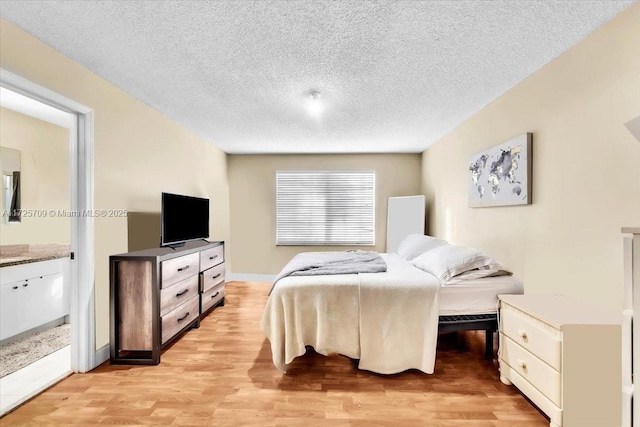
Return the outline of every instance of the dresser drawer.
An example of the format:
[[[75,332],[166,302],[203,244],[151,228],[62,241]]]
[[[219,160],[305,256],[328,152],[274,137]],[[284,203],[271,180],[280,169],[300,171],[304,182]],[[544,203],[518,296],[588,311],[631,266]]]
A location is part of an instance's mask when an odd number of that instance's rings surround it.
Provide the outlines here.
[[[191,298],[195,295],[198,295],[199,287],[199,282],[198,275],[194,275],[184,280],[162,289],[160,299],[160,312],[161,316],[174,309]]]
[[[225,263],[221,264],[202,272],[203,279],[202,280],[202,291],[206,292],[210,290],[217,285],[225,280]]]
[[[220,245],[201,252],[200,255],[200,261],[201,269],[204,270],[208,269],[223,262],[224,260],[224,245]]]
[[[161,263],[162,278],[161,283],[161,288],[169,287],[173,284],[185,279],[193,275],[197,275],[199,271],[200,254],[198,253],[191,254],[168,260]]]
[[[556,405],[561,408],[561,377],[560,373],[509,338],[501,334],[501,343],[500,358],[521,376],[530,383]]]
[[[557,371],[561,371],[562,363],[562,337],[560,331],[544,323],[539,321],[516,309],[508,305],[503,304],[500,311],[500,331],[515,342],[551,366]]]
[[[187,325],[199,317],[199,299],[197,295],[163,316],[161,321],[162,327],[162,345],[170,339],[177,333]]]
[[[225,285],[226,284],[222,283],[217,286],[202,294],[201,307],[201,313],[204,313],[212,307],[220,302],[224,298],[225,292]]]

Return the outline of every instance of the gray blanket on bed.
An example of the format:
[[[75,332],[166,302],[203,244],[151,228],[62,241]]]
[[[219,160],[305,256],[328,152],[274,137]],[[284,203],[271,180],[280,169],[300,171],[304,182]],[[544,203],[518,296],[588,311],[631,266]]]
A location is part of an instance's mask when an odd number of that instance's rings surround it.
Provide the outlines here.
[[[384,272],[387,270],[387,265],[380,255],[374,252],[357,250],[353,251],[323,252],[306,252],[298,254],[290,261],[276,277],[269,293],[270,294],[278,281],[283,278],[288,276],[313,275],[329,275]]]

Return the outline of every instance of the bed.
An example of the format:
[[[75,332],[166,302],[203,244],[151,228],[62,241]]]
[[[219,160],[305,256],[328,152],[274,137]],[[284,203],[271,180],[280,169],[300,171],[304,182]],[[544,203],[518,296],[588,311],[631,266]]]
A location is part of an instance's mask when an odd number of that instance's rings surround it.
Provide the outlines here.
[[[492,353],[493,334],[497,326],[496,313],[497,295],[505,293],[522,293],[522,283],[512,276],[478,277],[479,269],[466,266],[462,274],[447,262],[445,272],[438,270],[441,254],[454,248],[434,249],[448,243],[428,236],[420,236],[418,240],[430,242],[411,251],[401,245],[397,253],[379,253],[386,266],[386,271],[370,273],[304,275],[310,272],[279,277],[271,290],[261,321],[261,327],[271,344],[273,362],[278,370],[285,372],[289,363],[306,352],[306,346],[312,346],[320,355],[341,354],[358,361],[358,368],[382,374],[392,374],[415,368],[430,375],[434,370],[438,332],[478,329],[487,331],[487,346]],[[427,252],[432,253],[436,268],[428,272],[421,261]],[[503,270],[490,258],[493,273]]]

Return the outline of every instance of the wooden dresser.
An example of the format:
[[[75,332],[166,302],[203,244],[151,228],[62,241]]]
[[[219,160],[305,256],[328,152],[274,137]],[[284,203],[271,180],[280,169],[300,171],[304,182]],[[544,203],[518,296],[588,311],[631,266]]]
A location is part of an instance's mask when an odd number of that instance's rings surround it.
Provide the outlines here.
[[[225,277],[224,242],[213,242],[197,241],[187,243],[179,248],[157,248],[110,256],[110,347],[112,364],[159,364],[162,350],[190,328],[199,326],[201,316],[217,305],[224,303],[224,281]]]
[[[500,347],[499,353],[500,377],[502,382],[509,385],[513,383],[550,418],[551,427],[621,426],[621,376],[620,371],[621,349],[621,316],[563,296],[519,295],[500,295],[499,317]]]

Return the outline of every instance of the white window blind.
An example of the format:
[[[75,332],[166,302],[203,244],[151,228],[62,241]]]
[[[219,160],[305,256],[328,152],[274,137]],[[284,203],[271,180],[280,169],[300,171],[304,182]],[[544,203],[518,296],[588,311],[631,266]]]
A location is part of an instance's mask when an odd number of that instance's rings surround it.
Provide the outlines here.
[[[277,171],[276,176],[276,245],[373,245],[375,225],[375,172],[371,171]]]

